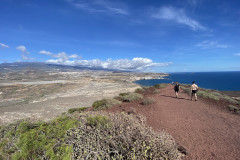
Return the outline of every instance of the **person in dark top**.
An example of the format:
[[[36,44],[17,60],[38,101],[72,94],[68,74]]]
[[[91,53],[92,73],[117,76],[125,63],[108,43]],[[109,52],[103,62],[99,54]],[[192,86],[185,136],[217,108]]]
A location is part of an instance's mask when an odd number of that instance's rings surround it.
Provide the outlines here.
[[[179,83],[177,81],[174,87],[174,89],[176,96],[176,98],[178,98],[178,94],[180,87]]]

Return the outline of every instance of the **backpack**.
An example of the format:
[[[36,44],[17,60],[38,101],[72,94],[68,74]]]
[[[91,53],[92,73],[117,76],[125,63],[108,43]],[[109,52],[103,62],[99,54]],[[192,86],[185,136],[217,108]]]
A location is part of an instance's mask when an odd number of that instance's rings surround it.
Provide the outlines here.
[[[174,86],[174,90],[179,90],[179,84],[177,84]]]

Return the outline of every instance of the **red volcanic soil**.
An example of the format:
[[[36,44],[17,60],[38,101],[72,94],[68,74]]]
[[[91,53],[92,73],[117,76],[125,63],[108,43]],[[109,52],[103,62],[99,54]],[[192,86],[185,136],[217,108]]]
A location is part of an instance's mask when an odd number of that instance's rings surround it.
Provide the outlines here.
[[[143,92],[144,98],[149,97],[155,98],[155,103],[148,105],[141,105],[142,101],[130,102],[131,103],[125,102],[120,106],[115,106],[107,110],[110,112],[121,112],[123,111],[128,113],[133,112],[137,114],[141,114],[145,116],[147,120],[147,124],[155,130],[164,130],[173,136],[176,142],[181,146],[186,149],[187,153],[185,159],[190,160],[240,160],[240,116],[232,113],[222,107],[226,105],[224,101],[222,104],[218,101],[217,103],[213,103],[213,101],[206,100],[199,98],[198,101],[191,101],[189,96],[180,90],[179,98],[176,98],[173,90],[173,86],[169,85],[165,88],[161,89],[159,94],[153,94],[151,89],[144,93]]]

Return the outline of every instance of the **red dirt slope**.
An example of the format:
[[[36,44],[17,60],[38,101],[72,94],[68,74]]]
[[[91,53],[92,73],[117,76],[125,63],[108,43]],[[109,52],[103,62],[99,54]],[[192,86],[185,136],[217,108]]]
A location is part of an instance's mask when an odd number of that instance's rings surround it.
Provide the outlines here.
[[[236,160],[240,159],[240,116],[231,113],[221,109],[216,104],[208,103],[200,98],[198,101],[191,101],[189,96],[181,91],[180,91],[178,100],[176,97],[173,90],[173,86],[170,85],[165,88],[161,89],[160,93],[156,94],[146,94],[145,97],[151,97],[155,99],[156,103],[149,105],[140,105],[141,101],[129,103],[124,103],[120,106],[116,106],[107,110],[114,112],[119,111],[124,111],[128,112],[132,110],[147,117],[147,124],[151,126],[156,130],[164,130],[171,134],[179,145],[183,146],[187,151],[186,159],[193,160]]]

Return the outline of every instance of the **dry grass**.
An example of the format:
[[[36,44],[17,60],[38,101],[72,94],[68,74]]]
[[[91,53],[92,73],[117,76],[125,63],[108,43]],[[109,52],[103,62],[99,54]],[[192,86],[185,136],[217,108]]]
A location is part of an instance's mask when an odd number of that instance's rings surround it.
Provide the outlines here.
[[[154,98],[150,97],[149,97],[145,99],[144,99],[142,103],[144,105],[148,105],[152,104],[156,102]]]
[[[205,89],[200,88],[197,93],[198,96],[203,98],[215,100],[217,101],[221,99],[228,101],[230,103],[235,104],[239,104],[240,102],[237,100],[230,97],[219,92],[215,90],[211,90]],[[181,89],[189,95],[191,95],[190,85],[181,85]]]
[[[157,84],[152,87],[159,89],[162,88],[164,88],[169,84],[163,83],[159,84]]]
[[[158,89],[156,89],[152,92],[155,94],[159,94],[161,91]]]
[[[141,88],[137,88],[135,91],[135,93],[141,93],[145,91],[145,89]]]
[[[229,105],[228,107],[230,111],[232,111],[237,114],[240,114],[240,109],[237,107],[233,105]]]
[[[130,102],[142,99],[144,97],[140,94],[136,93],[120,93],[118,99],[119,97],[122,101],[126,102]]]
[[[88,107],[82,107],[78,108],[72,108],[68,110],[68,113],[79,112],[85,111],[87,108]]]
[[[122,102],[115,99],[101,99],[103,100],[95,101],[92,106],[95,111],[98,110],[103,110],[111,107],[115,105],[120,105]]]

